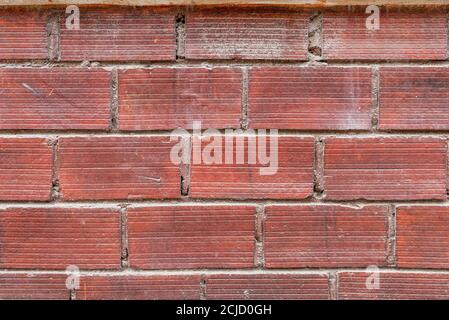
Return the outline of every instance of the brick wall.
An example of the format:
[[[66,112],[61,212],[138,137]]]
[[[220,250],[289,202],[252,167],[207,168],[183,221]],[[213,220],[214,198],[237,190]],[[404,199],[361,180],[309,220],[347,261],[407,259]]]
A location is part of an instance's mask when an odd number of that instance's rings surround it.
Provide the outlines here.
[[[449,74],[446,8],[381,8],[380,30],[366,30],[364,8],[312,9],[265,8],[225,9],[174,8],[81,8],[81,30],[68,30],[65,25],[65,8],[0,10],[0,299],[362,299],[449,298],[449,208],[447,200],[447,163],[449,123]],[[253,165],[174,164],[170,159],[172,130],[181,127],[191,131],[194,121],[201,121],[203,128],[242,129],[238,136],[249,137],[251,129],[279,129],[279,169],[275,175],[261,176]],[[66,267],[80,268],[80,286],[71,289],[66,287]],[[379,287],[367,287],[374,265],[379,269]]]

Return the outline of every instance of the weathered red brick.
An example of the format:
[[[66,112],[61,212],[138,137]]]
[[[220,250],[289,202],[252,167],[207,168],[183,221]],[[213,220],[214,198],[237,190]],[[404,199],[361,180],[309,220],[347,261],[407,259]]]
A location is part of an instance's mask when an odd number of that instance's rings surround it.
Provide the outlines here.
[[[380,200],[408,200],[431,199],[446,199],[446,176],[447,148],[445,139],[433,138],[393,138],[325,138],[324,175],[326,199],[345,200],[357,199]]]
[[[380,17],[380,28],[376,30],[367,30],[366,25],[366,19],[371,15],[358,11],[339,11],[335,12],[325,11],[323,21],[323,38],[324,44],[323,53],[324,59],[346,59],[369,60],[394,59],[399,60],[430,60],[434,59],[445,60],[447,40],[446,29],[446,13],[442,10],[414,12],[394,10],[381,10]]]
[[[389,272],[379,272],[379,288],[375,289],[374,284],[369,277],[373,276],[373,273],[355,272],[343,272],[338,274],[339,283],[338,284],[338,298],[343,300],[348,299],[359,300],[363,299],[380,300],[404,300],[417,299],[421,300],[426,299],[449,299],[449,274],[427,273]],[[365,285],[368,281],[369,286]]]
[[[385,265],[387,257],[388,211],[386,206],[369,206],[358,209],[344,206],[318,205],[294,206],[268,206],[265,211],[266,215],[264,226],[265,265],[269,268],[320,267],[360,267],[374,264],[379,265]]]
[[[47,13],[39,11],[5,10],[4,7],[0,13],[0,59],[7,60],[47,59],[48,55],[47,50],[47,40],[46,25],[48,17]]]
[[[380,121],[379,125],[381,129],[406,130],[444,130],[449,129],[449,68],[421,67],[387,67],[380,69],[380,91],[379,95],[380,107]]]
[[[236,68],[158,68],[149,70],[137,69],[119,71],[119,127],[123,130],[136,130],[173,129],[178,127],[191,128],[193,121],[201,121],[201,125],[205,128],[240,128],[241,106],[241,71]]]
[[[255,208],[247,206],[158,206],[154,207],[129,208],[128,213],[128,226],[129,260],[130,266],[134,268],[149,269],[223,268],[249,268],[254,266],[255,218]]]
[[[170,142],[170,137],[156,136],[154,137],[98,137],[76,138],[64,138],[60,140],[58,158],[59,176],[62,198],[67,200],[84,199],[113,199],[176,198],[180,197],[180,175],[178,166],[173,164],[170,159],[170,152],[174,143]]]
[[[65,27],[65,18],[61,18],[61,33],[60,48],[62,60],[80,61],[85,60],[114,61],[159,60],[174,60],[176,52],[175,25],[175,17],[171,11],[150,9],[102,9],[82,8],[80,14],[80,30],[70,30]]]
[[[52,186],[52,149],[47,140],[39,138],[0,138],[0,200],[44,201],[49,200]]]
[[[441,206],[404,206],[397,209],[397,250],[397,265],[402,268],[431,268],[444,269],[449,267],[449,207]]]
[[[4,274],[0,275],[0,300],[69,300],[70,292],[66,285],[66,280],[67,276],[62,274],[21,274],[14,273],[10,274]]]
[[[45,208],[12,208],[0,211],[0,268],[27,269],[65,269],[70,265],[74,265],[82,269],[114,269],[120,267],[120,219],[117,211],[103,209]]]
[[[316,67],[312,68],[269,67],[251,69],[249,75],[249,127],[255,128],[295,129],[312,130],[367,130],[371,128],[371,70],[367,68]]]
[[[80,282],[80,288],[76,293],[76,299],[81,300],[200,300],[200,275],[194,275],[140,276],[123,275],[125,276],[91,276],[81,277]]]
[[[308,22],[309,18],[307,14],[292,12],[274,12],[235,10],[219,10],[215,9],[189,12],[186,17],[186,57],[190,59],[260,59],[307,60],[307,44]]]
[[[191,172],[190,196],[200,198],[231,198],[242,199],[249,198],[292,199],[305,198],[311,195],[313,186],[314,138],[278,137],[278,170],[272,175],[261,175],[260,168],[268,167],[268,165],[262,165],[256,158],[256,164],[248,164],[248,135],[243,136],[245,145],[243,151],[245,159],[245,164],[236,164],[237,138],[232,137],[233,145],[234,164],[226,164],[225,138],[220,136],[223,141],[222,164],[206,164],[203,160],[200,164],[195,162],[194,156]],[[270,140],[267,136],[267,154],[270,154]],[[203,149],[209,142],[202,141]],[[195,136],[196,141],[201,138]]]
[[[2,81],[2,89],[0,93],[0,129],[37,129],[41,130],[64,129],[107,129],[110,121],[110,76],[108,71],[97,69],[51,68],[9,68],[0,70],[0,77]]]
[[[206,289],[207,295],[207,299],[231,300],[232,299],[240,300],[247,299],[262,300],[266,299],[273,300],[292,300],[305,299],[309,300],[314,299],[324,300],[330,298],[328,276],[325,274],[221,274],[217,275],[211,275],[207,277],[207,284]]]

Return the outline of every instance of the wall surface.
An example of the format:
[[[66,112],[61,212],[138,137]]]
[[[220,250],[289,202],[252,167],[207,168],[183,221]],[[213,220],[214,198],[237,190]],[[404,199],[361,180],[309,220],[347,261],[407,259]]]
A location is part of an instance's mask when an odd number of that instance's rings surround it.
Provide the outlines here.
[[[275,7],[236,9],[93,7],[81,7],[79,30],[67,29],[65,7],[46,8],[12,8],[0,10],[0,299],[384,299],[449,299],[449,209],[447,197],[447,163],[449,128],[448,8],[381,8],[379,30],[367,30],[365,7],[314,9]],[[202,129],[242,129],[231,138],[251,137],[257,129],[279,129],[277,173],[263,176],[255,164],[172,163],[170,156],[176,142],[169,137],[178,126],[188,130],[184,137],[193,149],[197,138],[192,130],[194,121],[201,121]],[[80,269],[80,285],[68,288],[66,270]],[[369,285],[378,275],[378,286]]]

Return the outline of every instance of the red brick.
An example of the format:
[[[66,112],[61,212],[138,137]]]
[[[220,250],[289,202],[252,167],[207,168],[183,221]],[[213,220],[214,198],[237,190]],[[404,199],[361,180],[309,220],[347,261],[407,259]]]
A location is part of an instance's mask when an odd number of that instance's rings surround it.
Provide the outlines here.
[[[411,206],[409,207],[398,207],[397,212],[397,263],[399,267],[406,268],[430,268],[445,269],[449,267],[449,207],[441,206]]]
[[[200,275],[178,275],[156,276],[135,276],[127,275],[125,276],[101,276],[81,277],[80,288],[76,293],[76,299],[81,300],[200,300]]]
[[[307,60],[307,52],[308,15],[294,12],[274,12],[235,10],[215,10],[194,11],[187,14],[186,19],[186,58],[191,59],[256,59]]]
[[[65,19],[61,17],[61,34],[60,47],[62,60],[80,61],[84,60],[109,61],[164,60],[174,60],[176,51],[175,28],[175,21],[174,14],[168,11],[145,9],[129,9],[125,10],[115,9],[99,9],[85,8],[80,11],[80,30],[68,30],[65,25]]]
[[[369,15],[359,11],[354,12],[344,11],[333,12],[329,11],[324,12],[323,27],[323,39],[324,43],[323,54],[325,59],[337,59],[378,60],[384,59],[407,60],[430,60],[434,59],[445,60],[447,40],[446,29],[446,13],[442,10],[429,12],[425,11],[415,12],[392,10],[381,10],[380,17],[380,30],[367,30],[365,23]]]
[[[66,275],[58,274],[2,274],[0,277],[0,300],[69,300],[70,292],[66,287]]]
[[[50,199],[50,194],[52,186],[52,149],[47,140],[39,138],[0,138],[0,200],[46,201]]]
[[[372,200],[399,200],[446,199],[446,177],[447,147],[444,139],[432,138],[394,138],[325,138],[324,177],[326,198],[337,200],[365,199]]]
[[[291,300],[308,299],[324,300],[330,298],[328,283],[328,278],[326,274],[243,274],[222,274],[220,275],[211,275],[207,277],[207,299],[228,300],[234,299],[237,300],[249,299],[258,300]]]
[[[388,212],[387,207],[369,206],[358,209],[349,207],[324,205],[315,206],[309,205],[299,206],[267,206],[266,211],[266,219],[264,225],[265,266],[269,268],[324,267],[360,267],[374,264],[379,265],[385,265],[387,256]]]
[[[249,268],[254,266],[255,216],[255,208],[242,206],[158,206],[154,207],[131,208],[128,211],[128,230],[129,258],[130,266],[134,268],[149,269],[225,268]]]
[[[45,69],[41,68],[32,69],[27,68],[7,69],[0,69],[0,77],[2,81],[2,89],[0,93],[0,129],[37,129],[41,130],[64,129],[107,129],[109,125],[110,111],[109,107],[110,101],[110,76],[108,72],[100,69],[80,69],[58,68]]]
[[[256,164],[248,164],[248,136],[244,136],[245,142],[244,152],[245,158],[245,164],[236,164],[236,149],[237,139],[233,137],[234,164],[225,164],[225,139],[221,136],[223,141],[222,164],[207,164],[203,162],[199,164],[195,163],[195,157],[193,161],[191,175],[190,196],[200,198],[216,198],[255,199],[259,198],[278,199],[293,199],[306,198],[312,194],[313,182],[314,138],[279,137],[278,144],[278,171],[272,175],[260,175],[260,168],[265,167],[257,159]],[[269,138],[267,138],[267,154],[270,149]],[[203,142],[203,148],[209,144],[209,142]],[[199,139],[196,135],[193,139]]]
[[[8,10],[3,9],[0,13],[0,59],[7,60],[45,59],[48,57],[47,48],[47,40],[46,25],[48,17],[47,13],[36,11]]]
[[[391,300],[430,299],[434,300],[439,299],[449,299],[449,274],[425,273],[387,272],[379,272],[379,289],[367,289],[366,282],[373,273],[353,272],[343,272],[338,275],[339,282],[338,287],[338,298],[343,300],[346,299],[359,300],[363,299],[380,300]]]
[[[99,137],[77,138],[64,138],[60,140],[58,158],[59,176],[62,198],[67,200],[84,199],[113,199],[176,198],[180,197],[180,175],[178,166],[173,164],[170,159],[170,152],[173,145],[170,141],[170,137],[159,137]]]
[[[0,268],[29,269],[65,269],[70,265],[75,265],[81,269],[112,269],[120,267],[120,221],[118,212],[102,209],[46,208],[12,208],[0,211]]]
[[[249,127],[255,128],[295,129],[310,130],[350,130],[363,129],[367,130],[371,128],[371,70],[367,68],[348,68],[334,67],[302,68],[280,67],[251,68],[249,75]]]
[[[123,130],[140,130],[171,129],[182,127],[192,129],[192,121],[201,121],[202,126],[206,128],[240,128],[241,106],[241,71],[236,68],[158,68],[149,70],[135,69],[119,71],[119,96],[120,106],[119,127]]]
[[[445,130],[449,129],[449,68],[421,67],[408,67],[398,68],[380,68],[380,129],[407,130]]]

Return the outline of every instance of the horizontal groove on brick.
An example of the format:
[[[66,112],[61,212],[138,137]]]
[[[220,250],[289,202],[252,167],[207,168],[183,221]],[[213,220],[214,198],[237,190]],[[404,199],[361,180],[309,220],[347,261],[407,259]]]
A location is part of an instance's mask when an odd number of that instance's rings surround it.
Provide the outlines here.
[[[76,291],[76,300],[82,300],[169,300],[199,300],[200,296],[200,281],[201,277],[198,275],[174,276],[136,276],[131,275],[127,276],[93,276],[81,277],[80,282],[80,289]]]
[[[174,60],[176,48],[174,14],[166,10],[143,9],[130,9],[122,10],[118,8],[98,9],[86,8],[80,10],[80,30],[68,30],[65,25],[65,19],[61,19],[61,38],[60,43],[61,59],[65,61],[138,61],[151,60],[155,61],[166,60]]]
[[[447,42],[446,27],[446,15],[444,10],[410,12],[406,10],[402,11],[392,9],[387,11],[383,8],[380,13],[380,25],[378,30],[367,30],[366,21],[369,15],[360,10],[352,11],[345,11],[341,10],[336,12],[328,11],[324,12],[323,27],[323,40],[324,44],[323,55],[325,59],[336,60],[382,60],[386,59],[403,60],[443,60],[447,58],[446,49]]]
[[[214,299],[225,300],[243,300],[247,299],[256,300],[296,300],[300,299],[315,300],[324,300],[330,298],[329,292],[328,279],[327,275],[321,274],[303,274],[299,275],[283,274],[278,274],[274,275],[264,274],[258,275],[223,274],[219,275],[207,275],[207,299],[214,300]]]
[[[239,68],[159,68],[149,70],[136,69],[123,71],[119,71],[119,129],[124,130],[154,130],[173,129],[180,127],[191,129],[194,121],[200,122],[203,128],[240,128],[241,88],[242,75]]]
[[[173,164],[170,159],[170,152],[174,143],[170,142],[170,137],[149,137],[97,137],[75,138],[61,138],[59,145],[58,162],[59,176],[62,198],[66,200],[101,200],[128,199],[155,199],[180,198],[180,175],[178,166]]]
[[[386,272],[375,273],[353,272],[343,272],[338,275],[339,280],[338,287],[338,298],[342,300],[348,299],[355,300],[367,299],[374,300],[396,300],[407,300],[416,299],[420,300],[427,299],[449,299],[449,275],[445,274],[425,273],[408,273],[394,272],[390,273]]]
[[[74,265],[81,269],[120,269],[120,232],[118,211],[99,209],[25,208],[0,210],[0,268],[23,269],[55,269],[66,270],[67,266]]]
[[[308,68],[274,67],[251,68],[249,75],[249,128],[265,128],[311,130],[369,130],[371,126],[371,70],[366,68],[314,67]]]
[[[0,274],[0,300],[69,300],[70,293],[66,286],[66,275],[58,274],[11,274]]]
[[[328,205],[280,206],[273,205],[265,208],[266,219],[264,225],[265,266],[269,268],[297,268],[320,267],[326,268],[341,267],[360,267],[372,265],[386,265],[388,222],[387,215],[388,211],[386,206],[368,206],[358,209],[348,207]]]
[[[420,268],[443,269],[449,268],[449,207],[439,206],[402,206],[397,208],[397,220],[396,224],[397,232],[397,263],[400,268]]]
[[[2,82],[0,93],[0,129],[7,130],[31,129],[44,130],[85,129],[108,129],[110,113],[109,107],[110,99],[110,77],[109,72],[99,69],[53,68],[9,68],[0,70],[0,78]]]
[[[420,200],[429,199],[446,200],[446,176],[447,148],[445,139],[431,138],[410,137],[408,138],[325,138],[324,175],[326,199],[333,200],[351,200],[356,199],[379,200]]]
[[[209,10],[188,12],[186,16],[186,58],[191,59],[254,59],[307,60],[307,48],[308,14],[291,12],[279,13],[264,11],[226,10],[224,10]]]
[[[195,163],[194,157],[191,172],[191,184],[190,195],[194,198],[221,198],[244,199],[303,199],[311,195],[313,187],[313,174],[314,142],[313,138],[279,137],[278,144],[278,169],[272,175],[260,175],[260,169],[269,165],[255,164],[248,164],[248,136],[243,136],[245,164],[225,164],[225,151],[222,154],[222,164],[215,164]],[[270,151],[270,139],[267,137],[267,156]],[[238,139],[233,138],[233,144],[235,147]],[[224,139],[222,139],[223,150],[226,149]],[[236,147],[233,150],[234,159],[236,159]]]
[[[0,138],[0,200],[27,201],[45,201],[50,199],[50,192],[52,184],[52,149],[47,140],[39,138]]]
[[[254,224],[255,208],[248,206],[172,206],[168,207],[152,207],[128,208],[128,234],[129,260],[131,268],[146,269],[180,269],[203,268],[250,268],[254,266]]]
[[[445,67],[382,67],[380,70],[380,87],[379,92],[380,102],[380,129],[403,130],[445,130],[449,129],[449,68]]]

